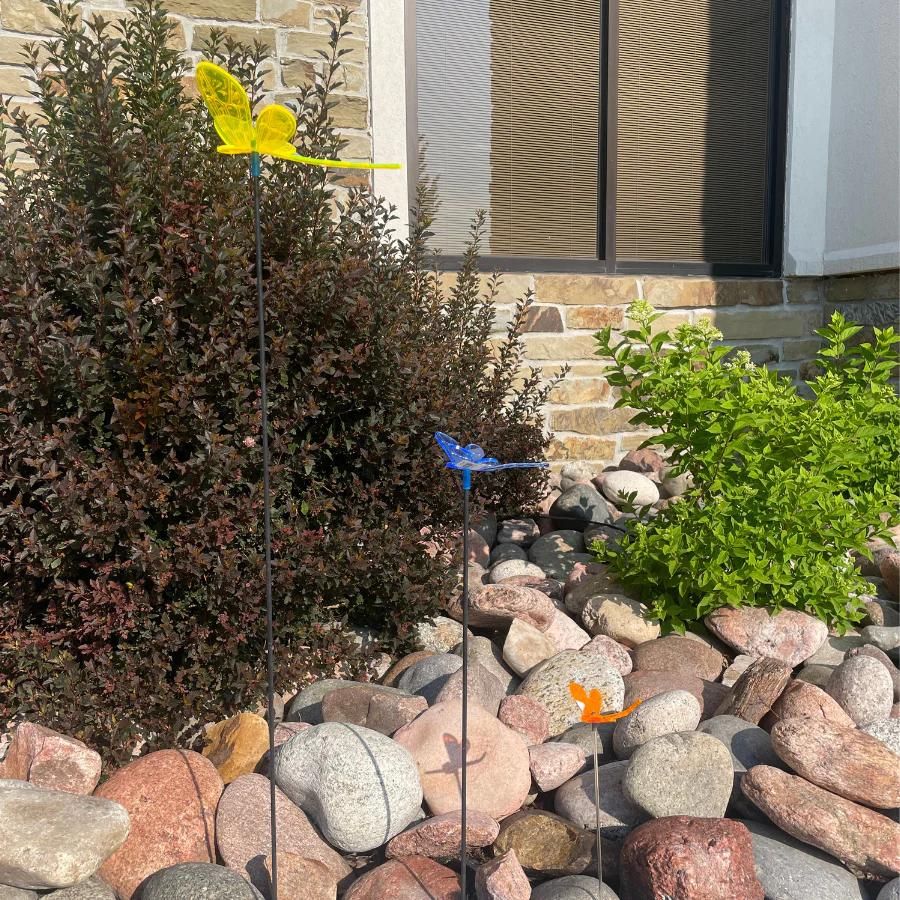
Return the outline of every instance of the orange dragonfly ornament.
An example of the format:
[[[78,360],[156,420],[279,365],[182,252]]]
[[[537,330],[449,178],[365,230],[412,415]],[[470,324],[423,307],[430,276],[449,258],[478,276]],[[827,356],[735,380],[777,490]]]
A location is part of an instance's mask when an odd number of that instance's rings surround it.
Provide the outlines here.
[[[592,688],[589,693],[584,686],[575,682],[570,682],[569,689],[571,695],[581,711],[581,723],[597,724],[616,721],[626,717],[640,705],[642,701],[638,700],[619,712],[603,713],[605,699],[600,689]]]

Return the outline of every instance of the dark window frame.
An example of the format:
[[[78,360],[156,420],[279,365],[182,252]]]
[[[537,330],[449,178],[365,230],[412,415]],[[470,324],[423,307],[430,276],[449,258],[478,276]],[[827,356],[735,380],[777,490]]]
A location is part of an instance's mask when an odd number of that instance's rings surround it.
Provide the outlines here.
[[[768,99],[769,133],[768,171],[764,222],[767,261],[761,264],[705,263],[619,260],[615,255],[615,223],[617,156],[615,152],[617,132],[618,13],[620,0],[601,0],[601,70],[599,114],[601,137],[598,158],[598,257],[590,259],[529,256],[509,256],[485,254],[482,259],[493,271],[550,273],[746,277],[781,277],[783,252],[790,19],[790,0],[774,0],[772,10],[770,77],[775,87]],[[407,139],[411,197],[415,196],[418,153],[415,23],[415,0],[406,0],[407,44],[405,58],[407,81]],[[459,267],[460,255],[438,255],[436,262],[442,269],[453,270]]]

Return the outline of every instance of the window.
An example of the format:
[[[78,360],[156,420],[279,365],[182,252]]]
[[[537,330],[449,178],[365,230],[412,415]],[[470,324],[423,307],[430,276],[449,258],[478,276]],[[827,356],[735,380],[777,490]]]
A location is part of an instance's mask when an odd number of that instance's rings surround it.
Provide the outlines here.
[[[779,265],[782,106],[783,0],[543,0],[538,4],[507,0],[415,0],[412,118],[418,142],[418,178],[431,187],[435,214],[435,246],[450,257],[460,252],[476,209],[486,210],[485,252],[505,268],[702,271],[726,274],[775,272]]]

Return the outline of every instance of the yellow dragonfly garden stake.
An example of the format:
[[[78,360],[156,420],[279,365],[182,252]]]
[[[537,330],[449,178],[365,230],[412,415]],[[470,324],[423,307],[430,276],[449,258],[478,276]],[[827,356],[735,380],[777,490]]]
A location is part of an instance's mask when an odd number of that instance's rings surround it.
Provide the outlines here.
[[[223,142],[216,150],[224,155],[249,155],[253,197],[258,311],[260,390],[263,474],[267,684],[267,716],[269,739],[271,852],[272,857],[271,898],[277,900],[276,788],[273,773],[275,757],[273,601],[272,594],[270,466],[268,434],[265,319],[260,211],[260,189],[262,157],[268,156],[308,165],[353,169],[398,169],[401,165],[394,163],[366,163],[308,157],[299,154],[292,142],[297,126],[296,118],[288,108],[278,104],[266,105],[254,122],[248,95],[242,84],[221,66],[203,60],[197,65],[196,79],[199,92],[211,115],[215,129]]]

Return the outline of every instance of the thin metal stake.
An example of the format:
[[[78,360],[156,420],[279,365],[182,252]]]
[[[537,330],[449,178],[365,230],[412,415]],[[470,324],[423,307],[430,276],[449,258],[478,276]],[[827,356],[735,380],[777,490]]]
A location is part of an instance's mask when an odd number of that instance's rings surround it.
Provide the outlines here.
[[[600,800],[598,732],[597,723],[592,724],[594,751],[594,801],[596,817],[596,852],[597,864],[598,898],[602,898],[602,889],[603,885],[602,876],[602,857],[600,827]]]
[[[275,747],[273,600],[272,583],[270,463],[268,433],[265,318],[260,200],[260,183],[261,167],[259,154],[254,152],[251,156],[251,178],[253,186],[253,198],[256,253],[256,275],[258,310],[260,392],[263,469],[264,533],[265,567],[266,617],[267,715],[269,742],[270,817],[272,869],[271,874],[271,898],[278,899],[276,815],[276,787],[274,779]]]
[[[460,851],[461,877],[461,899],[466,900],[467,894],[467,816],[466,812],[467,800],[467,720],[468,698],[468,624],[469,612],[468,565],[469,497],[471,488],[472,472],[464,468],[461,472],[463,493],[463,582],[462,625],[463,629],[462,646],[462,713],[461,736],[461,828]]]

